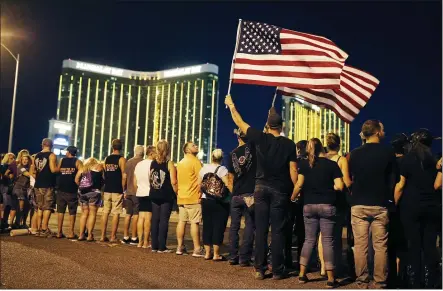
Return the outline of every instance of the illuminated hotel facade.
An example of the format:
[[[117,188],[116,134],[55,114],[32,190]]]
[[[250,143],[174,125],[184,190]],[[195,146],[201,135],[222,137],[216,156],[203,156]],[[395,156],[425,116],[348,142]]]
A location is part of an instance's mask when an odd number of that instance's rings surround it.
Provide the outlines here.
[[[203,155],[202,162],[209,162],[210,154],[217,143],[218,79],[218,66],[211,64],[207,64],[155,72],[142,72],[64,59],[59,82],[57,120],[71,122],[73,126],[70,143],[79,148],[79,155],[83,158],[93,157],[102,160],[111,153],[111,141],[116,138],[122,139],[123,145],[122,156],[132,157],[134,145],[155,145],[158,140],[166,139],[171,147],[171,160],[177,162],[183,157],[182,146],[186,141],[195,141]]]
[[[282,112],[285,122],[285,135],[295,142],[302,140],[308,140],[315,137],[320,139],[324,146],[326,146],[326,137],[328,133],[333,132],[339,135],[341,139],[341,153],[343,154],[349,152],[350,136],[350,125],[342,120],[332,111],[306,102],[300,98],[294,97],[283,96],[282,103]]]

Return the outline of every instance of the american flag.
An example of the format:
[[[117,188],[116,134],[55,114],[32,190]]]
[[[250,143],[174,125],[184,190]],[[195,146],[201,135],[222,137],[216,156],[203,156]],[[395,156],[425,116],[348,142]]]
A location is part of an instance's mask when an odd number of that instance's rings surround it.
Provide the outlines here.
[[[371,97],[380,81],[370,74],[355,68],[345,65],[342,73],[340,77],[341,83],[340,89],[321,89],[299,89],[284,87],[279,87],[278,92],[284,96],[296,96],[301,98],[310,103],[328,108],[335,112],[342,120],[349,123],[353,121],[362,108],[364,107]]]
[[[339,89],[341,72],[348,55],[330,40],[323,37],[289,30],[268,24],[250,21],[241,21],[237,38],[237,43],[231,76],[233,83],[254,84],[272,86],[283,86],[300,88],[331,89]]]

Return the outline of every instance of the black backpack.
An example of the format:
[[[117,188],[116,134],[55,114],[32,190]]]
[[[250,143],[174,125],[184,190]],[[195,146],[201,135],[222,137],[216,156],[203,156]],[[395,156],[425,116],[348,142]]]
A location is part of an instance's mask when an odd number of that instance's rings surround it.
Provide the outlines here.
[[[222,180],[217,174],[218,170],[219,170],[220,166],[218,166],[215,171],[214,173],[207,173],[203,176],[201,188],[201,191],[207,195],[208,195],[214,198],[221,199],[225,198],[227,194],[227,188]]]

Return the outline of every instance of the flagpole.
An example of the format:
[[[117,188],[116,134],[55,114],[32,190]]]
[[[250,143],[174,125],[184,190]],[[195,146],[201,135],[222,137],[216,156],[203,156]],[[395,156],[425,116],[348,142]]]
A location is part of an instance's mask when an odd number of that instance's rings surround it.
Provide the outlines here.
[[[278,87],[276,87],[273,99],[272,104],[273,105],[270,107],[274,107],[275,102],[277,94],[277,91]]]
[[[230,95],[230,93],[232,82],[234,66],[234,62],[236,57],[239,40],[240,35],[240,31],[242,19],[239,19],[239,22],[237,31],[236,42],[234,51],[231,66],[230,77],[228,86],[228,90],[227,95]],[[227,106],[226,107],[227,109]]]

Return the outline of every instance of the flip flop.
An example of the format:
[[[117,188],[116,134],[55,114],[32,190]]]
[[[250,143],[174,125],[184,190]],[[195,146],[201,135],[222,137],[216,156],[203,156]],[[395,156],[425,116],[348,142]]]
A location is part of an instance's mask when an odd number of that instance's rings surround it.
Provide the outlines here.
[[[65,238],[69,239],[76,239],[80,238],[76,235],[68,237]]]
[[[55,236],[57,239],[66,238],[66,236],[62,233],[63,234],[58,234]]]
[[[79,241],[86,241],[86,238],[84,237],[80,237],[76,240]]]
[[[93,235],[92,238],[92,239],[87,238],[87,240],[85,241],[90,242],[94,242],[95,240]]]
[[[101,242],[109,242],[109,240],[106,236],[105,238],[101,238],[100,241]]]

